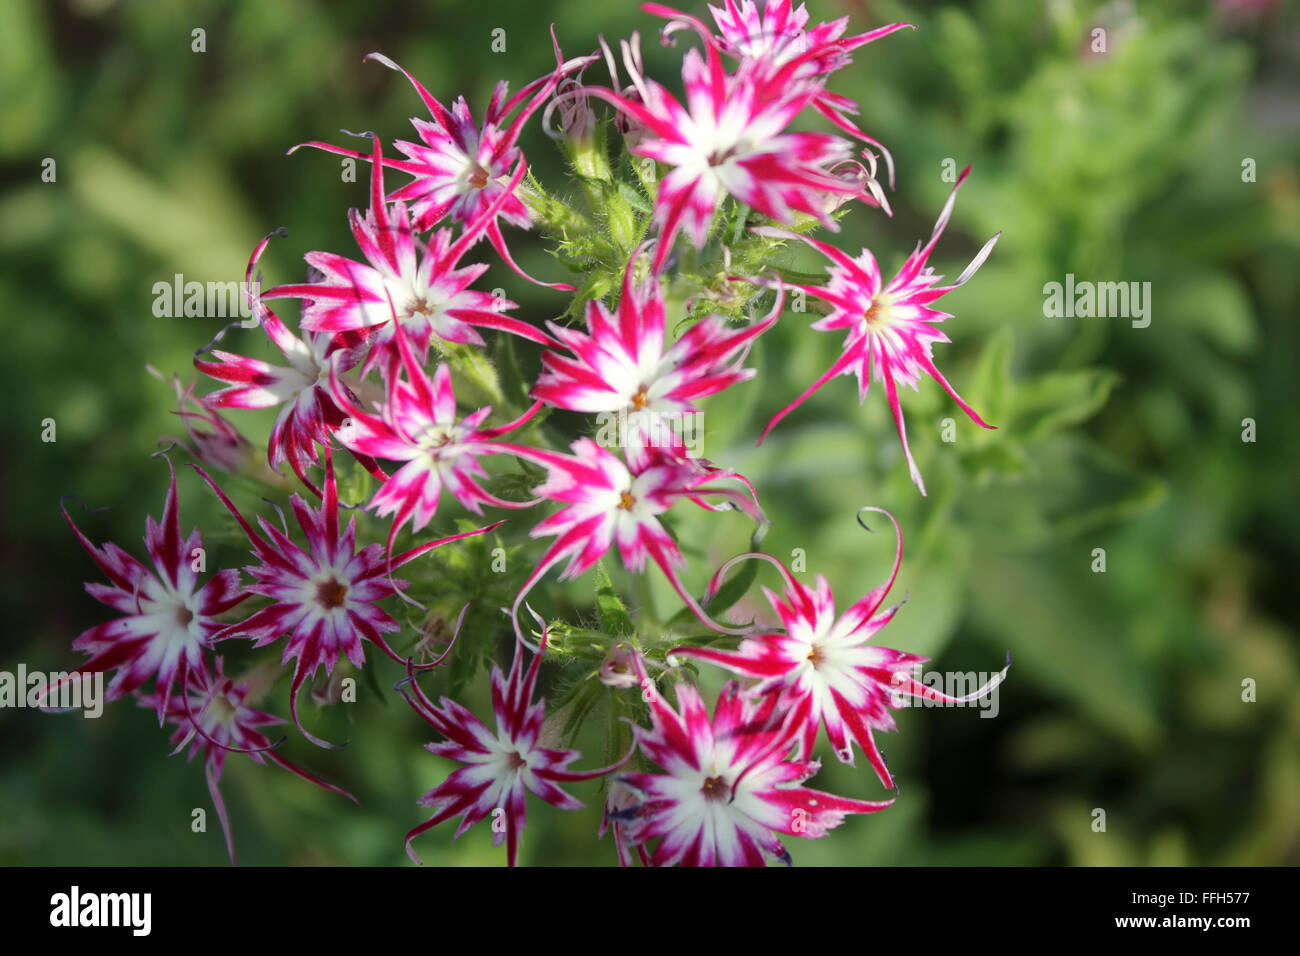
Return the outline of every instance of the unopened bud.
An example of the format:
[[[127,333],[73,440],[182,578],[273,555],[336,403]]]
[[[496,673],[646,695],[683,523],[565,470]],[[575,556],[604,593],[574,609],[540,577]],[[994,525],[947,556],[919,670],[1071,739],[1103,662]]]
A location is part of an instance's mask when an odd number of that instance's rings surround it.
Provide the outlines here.
[[[561,81],[556,88],[555,99],[557,105],[558,127],[565,137],[579,144],[584,144],[591,141],[596,121],[596,117],[588,102],[588,98],[581,83],[571,77]]]
[[[646,127],[640,121],[621,110],[617,113],[616,122],[617,130],[624,136],[628,148],[633,151],[642,141],[645,137],[647,132]],[[631,102],[638,103],[642,102],[642,98],[635,88],[630,87],[621,94]]]

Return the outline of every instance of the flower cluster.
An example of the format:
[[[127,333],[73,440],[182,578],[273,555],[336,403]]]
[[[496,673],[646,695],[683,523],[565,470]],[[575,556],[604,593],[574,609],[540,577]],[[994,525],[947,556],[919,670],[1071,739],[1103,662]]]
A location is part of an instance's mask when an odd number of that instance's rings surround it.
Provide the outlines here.
[[[879,812],[894,803],[811,790],[822,730],[837,760],[851,765],[860,749],[887,792],[896,785],[872,734],[896,729],[891,712],[913,697],[956,704],[988,694],[1006,671],[966,698],[946,697],[912,676],[924,658],[872,643],[899,609],[885,604],[902,562],[902,530],[886,515],[898,536],[892,571],[885,582],[839,614],[825,577],[804,584],[774,557],[754,550],[723,564],[697,599],[678,531],[681,521],[752,522],[757,543],[767,522],[756,488],[742,473],[697,454],[674,429],[706,400],[754,379],[750,349],[780,321],[789,289],[825,303],[813,330],[845,332],[841,358],[765,426],[758,440],[832,377],[855,373],[863,400],[871,380],[883,382],[913,482],[925,493],[904,429],[898,387],[931,376],[975,422],[988,428],[935,367],[933,344],[947,342],[934,302],[967,281],[993,249],[994,236],[957,280],[945,285],[927,262],[951,216],[962,173],[930,237],[887,284],[868,249],[854,257],[809,234],[863,208],[890,211],[877,171],[883,158],[893,188],[893,156],[856,125],[857,104],[830,85],[855,51],[910,24],[849,35],[847,18],[817,24],[790,0],[725,0],[708,21],[651,2],[665,45],[690,40],[679,64],[684,100],[646,72],[638,36],[566,60],[552,32],[555,67],[514,94],[498,84],[479,123],[464,96],[447,106],[386,56],[367,57],[406,76],[427,113],[387,156],[378,134],[360,150],[318,141],[303,145],[370,164],[367,208],[347,213],[355,252],[307,251],[305,278],[263,290],[257,270],[274,232],[258,243],[246,267],[251,313],[280,357],[267,361],[218,339],[195,354],[196,369],[224,386],[199,398],[176,384],[194,466],[212,513],[249,546],[252,562],[210,573],[200,532],[181,538],[174,470],[161,521],[145,523],[150,569],[113,543],[98,547],[64,514],[107,582],[86,589],[119,616],[84,633],[73,645],[90,658],[74,673],[110,673],[109,699],[131,695],[177,726],[173,743],[205,758],[207,781],[235,859],[218,783],[227,752],[275,763],[335,793],[350,795],[287,762],[260,728],[285,721],[252,708],[281,667],[289,677],[289,720],[308,742],[334,749],[299,719],[300,690],[319,676],[368,669],[367,643],[403,669],[398,691],[438,736],[428,751],[459,766],[418,802],[435,813],[406,836],[406,844],[453,817],[458,835],[483,821],[516,863],[529,793],[563,810],[583,807],[563,786],[603,780],[604,818],[622,864],[755,865],[791,859],[780,837],[821,838],[851,815]],[[434,702],[419,681],[449,659],[489,659],[506,636],[513,662],[490,673],[491,728],[452,692]],[[529,601],[557,564],[561,581],[594,574],[598,629],[537,615]],[[522,135],[538,113],[573,168],[576,200],[551,194],[530,175]],[[605,565],[615,551],[627,577],[662,573],[685,608],[667,619],[627,611]],[[730,570],[746,558],[772,563],[782,591],[764,591],[780,623],[739,623],[725,618],[754,576]],[[534,279],[513,258],[504,228],[539,231],[576,281]],[[227,493],[253,485],[276,494],[283,464],[303,487],[286,498],[296,524],[243,510]],[[533,318],[482,280],[494,264],[545,288],[557,307]],[[249,443],[222,411],[277,409],[265,447],[271,475],[249,468]],[[777,262],[792,240],[826,257],[825,283],[793,280]],[[578,735],[603,724],[608,767],[576,771]],[[700,664],[731,672],[710,714],[698,686]],[[487,596],[497,606],[448,626],[440,611]],[[615,417],[629,421],[618,442],[598,441],[590,428]],[[276,299],[301,303],[296,332],[270,306]],[[533,363],[540,373],[512,389],[503,380]],[[223,670],[237,656],[254,660],[243,679]],[[404,626],[398,610],[426,612],[424,624]],[[518,574],[504,555],[531,554]],[[543,684],[561,698],[548,714]],[[609,85],[586,79],[603,64]],[[796,130],[808,118],[831,129]],[[279,661],[253,653],[275,645]],[[410,178],[389,192],[392,173]]]

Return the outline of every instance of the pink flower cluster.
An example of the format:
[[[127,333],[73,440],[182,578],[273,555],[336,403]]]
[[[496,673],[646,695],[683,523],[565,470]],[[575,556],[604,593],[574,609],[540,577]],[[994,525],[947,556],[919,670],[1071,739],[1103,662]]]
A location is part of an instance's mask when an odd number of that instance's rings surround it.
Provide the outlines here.
[[[211,346],[196,355],[195,366],[225,386],[203,397],[200,417],[228,440],[219,456],[191,433],[197,459],[213,468],[236,471],[244,440],[219,414],[227,409],[278,409],[266,448],[271,470],[286,463],[315,501],[293,493],[288,502],[299,531],[261,515],[250,521],[200,463],[192,466],[246,536],[254,562],[199,578],[205,566],[200,532],[181,538],[174,471],[161,523],[147,520],[145,542],[152,570],[112,543],[99,548],[66,519],[108,581],[86,589],[120,616],[85,632],[73,646],[90,657],[76,673],[111,672],[110,700],[132,694],[178,728],[173,742],[205,757],[208,782],[234,856],[217,784],[228,751],[275,763],[345,796],[281,758],[260,728],[282,720],[251,708],[250,682],[226,678],[217,646],[235,639],[254,649],[276,645],[291,672],[291,721],[309,741],[334,747],[302,727],[297,708],[302,685],[342,660],[363,668],[367,642],[406,668],[401,694],[440,737],[429,752],[462,765],[419,801],[435,814],[408,833],[407,842],[456,817],[456,836],[485,819],[515,864],[529,793],[563,810],[583,806],[561,786],[602,777],[606,781],[603,833],[612,829],[622,863],[750,866],[789,858],[779,836],[821,837],[850,815],[880,811],[894,802],[853,799],[808,788],[822,729],[837,759],[851,765],[859,748],[886,789],[895,785],[872,733],[895,729],[891,711],[912,696],[955,703],[910,675],[923,658],[869,643],[898,611],[884,604],[902,561],[901,530],[890,578],[839,614],[824,576],[807,586],[769,554],[743,554],[717,571],[701,603],[682,579],[687,562],[665,518],[680,503],[766,522],[755,488],[742,474],[695,455],[651,427],[751,378],[748,350],[779,321],[789,286],[827,303],[813,329],[846,333],[842,357],[764,427],[762,436],[834,376],[856,374],[862,400],[872,379],[883,382],[914,483],[925,493],[904,429],[897,387],[930,375],[979,425],[984,425],[934,366],[933,344],[946,341],[934,302],[969,279],[993,248],[994,236],[957,280],[945,286],[927,262],[953,211],[960,176],[931,236],[887,283],[866,248],[855,258],[805,233],[819,226],[834,231],[853,203],[889,210],[875,168],[893,157],[854,123],[857,105],[827,85],[857,49],[908,24],[847,36],[847,18],[815,25],[791,0],[728,0],[711,10],[713,23],[651,3],[643,9],[665,20],[664,42],[695,36],[681,60],[684,101],[645,73],[637,35],[621,44],[626,87],[611,48],[566,60],[555,42],[555,68],[513,95],[500,83],[478,124],[463,96],[448,107],[386,57],[369,57],[407,76],[430,116],[411,120],[419,139],[394,143],[404,159],[386,157],[378,135],[362,150],[306,144],[371,163],[369,207],[348,213],[356,253],[307,252],[307,280],[261,291],[256,269],[271,236],[257,245],[247,267],[253,313],[283,361],[271,362]],[[502,264],[524,278],[501,229],[546,225],[519,138],[539,108],[558,108],[568,129],[592,130],[582,116],[594,99],[612,106],[627,149],[656,167],[643,234],[607,297],[584,299],[584,328],[518,317],[516,304],[476,286],[490,265],[466,259],[485,240]],[[639,575],[653,561],[709,636],[654,654],[616,634],[598,676],[611,694],[627,694],[643,716],[621,761],[596,770],[570,770],[580,753],[557,747],[537,685],[551,627],[539,619],[534,643],[519,621],[529,595],[557,564],[564,580],[588,572],[615,547],[626,570]],[[556,506],[528,528],[528,537],[548,540],[508,610],[516,642],[510,670],[493,669],[491,728],[453,698],[429,699],[415,678],[442,660],[418,665],[390,644],[402,630],[390,602],[418,603],[394,572],[435,549],[520,523],[516,516],[397,550],[398,534],[421,535],[448,507],[447,496],[473,515]],[[755,241],[804,241],[827,259],[824,285],[786,283],[770,274],[729,277],[776,302],[764,319],[738,324],[724,315],[705,316],[674,337],[668,286],[682,249],[704,250],[736,207],[744,207]],[[467,353],[484,362],[485,333],[542,347],[532,405],[495,418],[492,406],[464,406],[452,386]],[[782,625],[768,628],[720,623],[706,611],[736,560],[772,562],[784,581],[781,593],[765,592]],[[633,415],[639,423],[615,450],[584,436],[555,448],[537,424],[549,408],[588,415]],[[390,524],[366,542],[373,518],[341,520],[336,454],[341,447],[379,486],[364,508]],[[545,472],[525,501],[490,491],[492,460]],[[733,672],[711,714],[678,662],[702,661]],[[301,301],[297,333],[268,304],[280,298]],[[584,83],[584,70],[603,59],[614,82],[608,87]],[[810,114],[830,122],[835,132],[793,131],[792,123]],[[411,177],[392,193],[384,187],[388,170]],[[662,693],[652,671],[670,680],[675,706]],[[576,292],[568,283],[538,282],[553,290]]]

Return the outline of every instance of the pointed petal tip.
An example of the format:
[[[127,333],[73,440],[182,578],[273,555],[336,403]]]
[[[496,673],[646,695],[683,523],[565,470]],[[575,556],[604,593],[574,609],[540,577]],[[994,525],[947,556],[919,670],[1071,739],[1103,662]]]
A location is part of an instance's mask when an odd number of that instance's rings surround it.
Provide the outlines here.
[[[928,497],[928,495],[924,481],[919,470],[914,463],[911,463],[910,472],[910,476],[914,484],[918,489],[920,493],[923,497]]]

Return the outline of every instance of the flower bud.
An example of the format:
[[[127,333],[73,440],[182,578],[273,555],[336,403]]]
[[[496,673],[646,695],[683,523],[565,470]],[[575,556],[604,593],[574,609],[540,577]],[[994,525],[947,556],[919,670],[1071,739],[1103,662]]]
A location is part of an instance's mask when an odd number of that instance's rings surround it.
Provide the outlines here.
[[[624,137],[628,150],[635,150],[646,137],[647,129],[643,123],[631,116],[625,110],[619,110],[616,117],[616,126],[618,130]],[[642,102],[642,98],[635,87],[629,87],[623,91],[622,95],[630,101],[638,103]]]
[[[559,82],[554,95],[556,111],[558,115],[558,127],[562,134],[577,146],[583,147],[589,144],[592,139],[596,119],[583,86],[577,79],[570,77]]]
[[[635,652],[627,642],[619,642],[612,646],[603,661],[598,673],[598,679],[607,686],[619,689],[631,688],[639,683],[635,667]]]
[[[215,410],[204,405],[193,393],[196,383],[191,383],[188,387],[182,386],[179,377],[173,376],[172,384],[176,394],[177,408],[174,413],[182,419],[186,430],[187,442],[171,438],[163,439],[187,445],[193,456],[203,463],[231,474],[242,475],[256,470],[259,458],[255,448],[247,438]],[[147,368],[150,373],[161,379],[161,375],[151,368]]]

